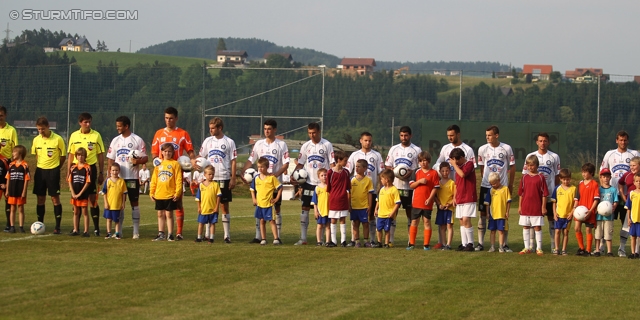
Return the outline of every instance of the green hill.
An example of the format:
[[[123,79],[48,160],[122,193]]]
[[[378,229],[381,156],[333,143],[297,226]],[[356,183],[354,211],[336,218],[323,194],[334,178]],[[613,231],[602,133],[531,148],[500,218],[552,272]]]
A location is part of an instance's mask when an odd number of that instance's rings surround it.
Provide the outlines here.
[[[336,56],[310,49],[298,48],[287,46],[280,46],[268,41],[253,38],[249,39],[231,38],[224,38],[227,50],[242,50],[247,51],[250,60],[259,59],[263,57],[265,53],[291,53],[295,61],[310,65],[320,65],[322,64],[333,67],[340,63],[341,59]],[[191,57],[196,57],[216,60],[216,50],[218,42],[218,38],[211,38],[205,39],[199,38],[174,41],[170,41],[138,50],[139,53],[168,55],[172,56]]]

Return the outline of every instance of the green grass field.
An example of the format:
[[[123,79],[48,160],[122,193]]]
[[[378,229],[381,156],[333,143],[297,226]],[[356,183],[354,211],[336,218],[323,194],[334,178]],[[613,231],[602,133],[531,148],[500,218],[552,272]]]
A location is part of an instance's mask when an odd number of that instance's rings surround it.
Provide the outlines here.
[[[74,52],[68,51],[67,54],[68,58],[75,57],[78,66],[82,67],[86,71],[95,72],[99,61],[102,61],[103,65],[107,66],[110,61],[117,62],[119,67],[119,72],[122,73],[129,67],[135,66],[139,63],[146,64],[144,63],[152,64],[156,61],[163,63],[167,63],[182,68],[186,68],[196,64],[202,65],[203,61],[207,61],[208,64],[215,64],[217,61],[210,59],[194,58],[171,56],[121,52]],[[49,54],[58,54],[62,57],[63,51]]]
[[[222,227],[219,223],[215,244],[193,243],[197,225],[194,198],[186,197],[185,242],[151,242],[157,231],[156,217],[148,195],[141,199],[142,218],[141,240],[131,240],[130,211],[125,221],[124,239],[119,241],[50,234],[54,225],[51,204],[47,204],[47,234],[40,236],[0,233],[0,262],[3,267],[3,289],[0,293],[1,318],[40,318],[63,319],[76,318],[198,318],[210,316],[227,319],[268,318],[356,319],[363,318],[503,318],[630,318],[635,315],[637,260],[601,257],[553,256],[549,253],[548,232],[544,235],[545,256],[472,252],[405,250],[406,234],[402,226],[398,228],[395,249],[297,247],[292,245],[298,239],[300,202],[286,200],[283,205],[282,247],[248,244],[254,235],[253,208],[248,198],[236,198],[232,204],[232,244],[222,243]],[[521,230],[513,221],[510,243],[513,250],[522,249]],[[63,233],[71,231],[71,208],[64,192]],[[35,198],[29,197],[27,207],[27,228],[35,219]],[[315,223],[310,223],[309,241],[314,242]],[[576,252],[575,237],[571,231],[570,252]],[[455,225],[454,246],[459,244],[459,228]],[[614,248],[618,245],[617,230],[614,237]],[[406,220],[402,215],[398,225],[404,225]]]

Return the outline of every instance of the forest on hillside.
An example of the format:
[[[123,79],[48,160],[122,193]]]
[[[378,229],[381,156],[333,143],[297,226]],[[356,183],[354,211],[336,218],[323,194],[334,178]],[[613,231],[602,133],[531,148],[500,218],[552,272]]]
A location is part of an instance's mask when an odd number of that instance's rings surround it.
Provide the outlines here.
[[[101,61],[96,72],[89,72],[76,65],[68,66],[70,62],[65,55],[46,55],[37,47],[19,46],[0,51],[0,103],[9,109],[10,119],[34,120],[42,114],[59,123],[59,131],[66,130],[66,111],[71,112],[71,130],[78,128],[74,117],[85,110],[94,114],[94,126],[107,139],[115,134],[113,120],[119,115],[136,116],[135,131],[148,140],[163,124],[162,111],[166,106],[176,106],[180,112],[179,125],[190,131],[196,144],[201,141],[204,108],[217,108],[207,111],[208,115],[222,115],[226,121],[225,132],[241,145],[247,142],[249,134],[260,134],[260,115],[320,118],[324,99],[324,136],[335,142],[354,143],[361,131],[367,130],[373,133],[378,144],[389,144],[390,125],[408,125],[417,130],[430,130],[422,127],[422,120],[457,120],[461,95],[447,90],[453,85],[445,80],[426,75],[394,77],[392,73],[377,72],[370,76],[356,76],[337,73],[326,74],[324,81],[317,70],[306,69],[286,70],[255,70],[225,69],[204,71],[201,65],[195,64],[187,68],[180,68],[164,63],[139,64],[120,72],[117,61]],[[462,91],[463,120],[469,121],[568,123],[569,153],[593,149],[597,118],[598,88],[596,84],[581,84],[563,83],[532,86],[526,89],[517,86],[510,95],[505,95],[501,88],[482,83]],[[600,92],[602,153],[615,139],[615,131],[623,129],[630,131],[632,145],[640,146],[637,124],[640,89],[636,82],[621,83],[603,83]],[[313,120],[305,119],[279,118],[279,133],[303,126]],[[275,56],[267,65],[285,67],[288,63]],[[286,137],[305,139],[305,130],[295,130]],[[420,135],[414,135],[414,142],[420,143]],[[71,70],[71,91],[67,81]]]

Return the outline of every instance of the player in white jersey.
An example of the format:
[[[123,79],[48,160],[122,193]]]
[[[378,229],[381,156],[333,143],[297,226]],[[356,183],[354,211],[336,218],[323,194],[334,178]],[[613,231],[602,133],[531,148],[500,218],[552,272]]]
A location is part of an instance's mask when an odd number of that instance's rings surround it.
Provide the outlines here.
[[[410,127],[406,126],[401,126],[399,135],[401,143],[393,146],[389,151],[388,155],[385,162],[385,167],[392,170],[398,165],[403,164],[407,165],[410,169],[404,177],[394,179],[393,185],[399,190],[402,206],[406,211],[408,231],[411,223],[411,208],[413,191],[410,187],[409,182],[414,175],[414,171],[419,168],[418,159],[418,154],[423,150],[411,142],[412,132]],[[390,233],[390,244],[393,244],[397,218],[391,222]]]
[[[530,155],[534,155],[538,158],[539,164],[538,170],[545,178],[548,190],[555,190],[555,186],[560,184],[559,173],[561,168],[560,157],[555,153],[549,150],[548,149],[550,142],[549,135],[545,132],[539,132],[536,139],[536,143],[538,147],[537,151],[532,152],[525,157],[526,160]],[[550,199],[550,196],[546,204],[551,246],[551,250],[555,252],[555,232],[553,208],[553,204]],[[522,173],[524,175],[529,173],[527,163],[525,163]],[[535,235],[533,233],[530,238],[534,239]]]
[[[609,150],[604,156],[600,169],[608,168],[611,172],[611,186],[621,189],[617,200],[618,204],[613,214],[614,220],[620,218],[622,224],[622,228],[620,234],[620,244],[618,252],[619,256],[626,256],[625,248],[629,229],[628,223],[626,220],[626,210],[624,207],[627,191],[625,187],[619,184],[620,180],[625,173],[630,171],[630,163],[632,158],[640,155],[637,150],[628,149],[629,135],[626,131],[622,130],[617,133],[616,138],[617,149]]]
[[[376,236],[376,222],[374,216],[375,207],[376,203],[378,186],[378,175],[385,169],[384,162],[380,153],[372,149],[372,134],[368,132],[362,132],[360,139],[361,149],[352,153],[349,158],[346,167],[352,175],[355,174],[356,162],[361,159],[367,160],[368,167],[365,173],[372,181],[374,189],[373,197],[369,211],[369,239],[373,240]],[[354,246],[356,239],[353,238],[353,221],[352,223],[352,238],[351,243],[347,246]],[[365,246],[370,246],[370,244],[365,243]]]
[[[487,143],[478,149],[478,161],[477,163],[481,170],[482,176],[478,208],[480,212],[480,218],[478,221],[478,244],[475,249],[479,251],[483,250],[484,238],[487,226],[486,221],[487,219],[484,201],[486,195],[491,189],[491,185],[489,181],[489,173],[496,172],[500,177],[500,183],[504,186],[508,186],[510,193],[512,190],[515,173],[515,157],[512,149],[509,145],[499,141],[499,129],[495,124],[486,129],[486,137]],[[508,250],[507,239],[508,231],[504,230],[505,246]]]
[[[139,199],[139,165],[144,164],[149,160],[146,151],[146,146],[143,140],[137,135],[131,132],[130,127],[131,123],[129,118],[125,116],[121,116],[116,119],[116,128],[119,134],[112,140],[107,153],[108,165],[109,169],[114,162],[120,164],[120,177],[125,180],[128,191],[128,195],[132,209],[133,235],[133,239],[139,239],[140,210],[138,201]],[[120,214],[119,226],[121,231],[124,218],[124,209]],[[140,152],[137,158],[129,156],[131,151],[136,151]]]
[[[311,201],[315,188],[319,183],[317,172],[319,169],[324,168],[328,170],[332,168],[335,162],[333,147],[331,143],[321,137],[320,127],[318,123],[310,123],[308,126],[308,135],[310,140],[303,144],[299,153],[297,169],[304,168],[308,173],[307,182],[302,185],[302,189],[301,236],[299,240],[294,245],[307,245],[307,231],[309,220],[309,211],[311,208]]]
[[[235,142],[223,134],[224,124],[221,118],[215,117],[209,121],[209,129],[211,136],[206,138],[203,142],[198,155],[207,159],[215,169],[214,179],[219,185],[222,195],[220,198],[224,233],[224,243],[231,243],[230,236],[230,220],[229,203],[232,202],[232,191],[236,184],[236,158],[237,154]],[[207,223],[206,231],[210,230]],[[207,233],[204,238],[209,238]]]
[[[437,171],[439,170],[440,163],[445,162],[449,162],[449,155],[453,149],[460,148],[465,154],[466,159],[472,162],[475,169],[477,166],[475,154],[472,148],[461,140],[460,135],[460,130],[459,126],[454,124],[448,127],[446,132],[448,141],[451,143],[445,145],[442,147],[438,158],[432,168]],[[451,169],[449,179],[455,179],[455,171],[452,166]]]
[[[269,160],[269,167],[267,171],[277,177],[280,183],[284,182],[282,178],[288,169],[290,160],[287,146],[285,142],[276,138],[277,128],[277,122],[272,119],[268,119],[263,124],[263,130],[266,138],[256,142],[249,157],[244,166],[241,176],[244,177],[244,171],[251,167],[253,163],[257,162],[259,158],[264,157]],[[282,223],[281,212],[281,199],[275,203],[277,233],[279,238]],[[256,229],[255,238],[249,243],[260,243],[261,239],[260,230],[260,219],[256,219]],[[247,184],[252,181],[246,181]]]

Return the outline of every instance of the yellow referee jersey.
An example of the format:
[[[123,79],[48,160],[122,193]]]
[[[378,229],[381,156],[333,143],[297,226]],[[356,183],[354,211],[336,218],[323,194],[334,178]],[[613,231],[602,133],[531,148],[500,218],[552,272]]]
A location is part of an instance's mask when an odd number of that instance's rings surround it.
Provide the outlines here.
[[[47,139],[41,135],[36,136],[33,140],[31,151],[31,154],[36,155],[37,161],[37,168],[46,169],[52,169],[57,168],[60,164],[60,157],[65,156],[65,143],[61,137],[52,131],[50,131],[50,135]]]
[[[9,159],[12,159],[12,148],[18,145],[18,141],[17,134],[15,128],[7,123],[4,128],[0,128],[0,154],[4,156]]]
[[[105,152],[104,144],[100,133],[92,129],[91,129],[89,133],[84,134],[79,130],[72,133],[69,139],[69,144],[68,153],[71,154],[69,161],[76,163],[75,154],[76,150],[81,147],[85,148],[87,152],[86,162],[90,165],[95,165],[98,161],[97,155]]]

